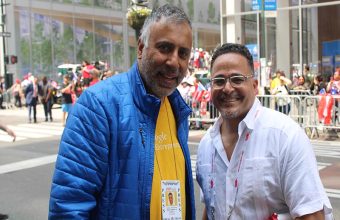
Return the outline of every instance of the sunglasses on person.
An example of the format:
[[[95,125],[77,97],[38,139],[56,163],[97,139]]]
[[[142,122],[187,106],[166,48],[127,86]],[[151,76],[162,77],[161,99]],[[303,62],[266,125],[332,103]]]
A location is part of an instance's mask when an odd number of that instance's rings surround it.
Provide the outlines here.
[[[246,80],[254,76],[251,75],[247,76],[246,76],[239,74],[238,75],[234,75],[227,77],[223,77],[221,76],[215,77],[211,79],[212,83],[212,87],[215,89],[220,89],[224,88],[227,82],[229,81],[230,85],[234,88],[237,88],[242,86]]]

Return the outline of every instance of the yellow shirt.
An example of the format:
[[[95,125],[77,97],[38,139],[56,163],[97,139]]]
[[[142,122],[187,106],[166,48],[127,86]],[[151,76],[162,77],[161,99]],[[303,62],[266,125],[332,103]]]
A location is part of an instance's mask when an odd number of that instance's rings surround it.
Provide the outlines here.
[[[181,201],[182,219],[185,219],[186,204],[185,189],[185,162],[182,150],[177,138],[177,131],[175,119],[169,100],[165,98],[161,105],[156,125],[155,136],[154,170],[152,185],[150,212],[150,219],[154,220],[158,220],[162,219],[161,188],[161,180],[179,180],[180,182]]]
[[[281,85],[281,82],[279,78],[275,77],[271,82],[270,87],[271,92],[272,90]]]

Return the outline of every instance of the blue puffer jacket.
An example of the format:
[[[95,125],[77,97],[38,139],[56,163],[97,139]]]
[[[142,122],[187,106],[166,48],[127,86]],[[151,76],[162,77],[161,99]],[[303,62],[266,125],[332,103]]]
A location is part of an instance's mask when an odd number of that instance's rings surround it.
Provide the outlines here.
[[[112,77],[89,88],[82,94],[70,114],[61,141],[52,184],[49,213],[49,219],[102,219],[149,219],[152,182],[154,163],[154,139],[155,127],[160,105],[160,100],[154,96],[147,94],[142,81],[136,63],[128,72]],[[177,122],[178,138],[184,154],[186,165],[187,219],[195,219],[194,192],[190,158],[188,147],[188,117],[190,111],[177,90],[169,98]]]

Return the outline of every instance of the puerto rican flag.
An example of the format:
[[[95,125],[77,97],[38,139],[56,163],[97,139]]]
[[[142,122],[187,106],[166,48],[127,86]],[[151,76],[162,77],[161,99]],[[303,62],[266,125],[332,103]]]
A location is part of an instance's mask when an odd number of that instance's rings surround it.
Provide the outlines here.
[[[200,101],[202,101],[202,98],[205,93],[207,90],[200,81],[197,85],[196,89],[193,94],[193,96],[192,94],[193,100]]]

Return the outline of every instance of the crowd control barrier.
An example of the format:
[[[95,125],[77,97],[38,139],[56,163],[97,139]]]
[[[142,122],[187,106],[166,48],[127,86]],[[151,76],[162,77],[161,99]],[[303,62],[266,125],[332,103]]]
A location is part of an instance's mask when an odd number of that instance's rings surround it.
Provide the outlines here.
[[[301,93],[294,95],[258,95],[257,98],[259,99],[263,106],[285,113],[300,125],[305,130],[307,135],[311,138],[318,137],[320,132],[327,132],[327,130],[336,130],[340,129],[340,121],[339,117],[340,111],[340,95],[331,95],[329,94],[314,96],[309,95],[309,93]],[[213,105],[211,101],[192,102],[189,98],[185,101],[193,109],[189,119],[190,124],[195,128],[204,128],[208,127],[215,122],[219,115],[218,111]]]

